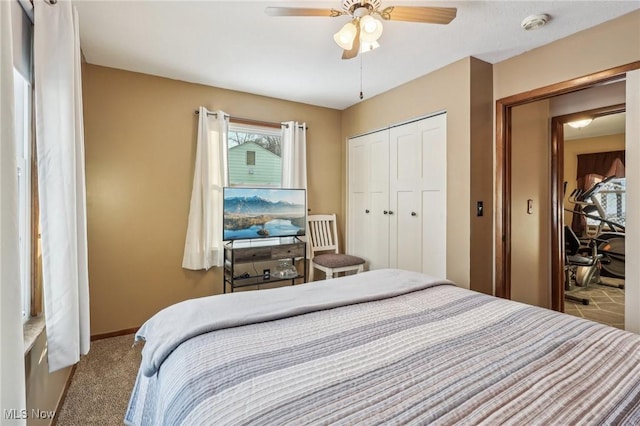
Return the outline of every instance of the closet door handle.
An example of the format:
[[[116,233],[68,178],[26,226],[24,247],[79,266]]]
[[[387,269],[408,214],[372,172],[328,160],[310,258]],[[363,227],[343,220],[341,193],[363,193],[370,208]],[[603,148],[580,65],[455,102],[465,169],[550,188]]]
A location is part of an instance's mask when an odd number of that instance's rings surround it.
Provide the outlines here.
[[[393,215],[394,213],[394,212],[390,210],[388,213],[390,214],[388,215]]]
[[[369,214],[367,213],[370,213],[370,210],[367,209],[366,208],[365,213]]]
[[[417,216],[417,213],[415,212],[411,212],[411,216]]]

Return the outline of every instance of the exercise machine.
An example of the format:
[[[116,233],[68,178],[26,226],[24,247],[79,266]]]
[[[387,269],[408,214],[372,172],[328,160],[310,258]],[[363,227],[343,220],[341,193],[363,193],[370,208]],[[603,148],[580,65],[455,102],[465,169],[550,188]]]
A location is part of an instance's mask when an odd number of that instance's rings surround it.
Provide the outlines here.
[[[589,297],[580,296],[573,291],[580,290],[575,286],[583,288],[588,287],[590,284],[599,282],[599,273],[601,266],[600,262],[603,255],[598,253],[597,245],[596,241],[591,241],[588,247],[584,247],[577,236],[569,226],[564,226],[565,263],[564,267],[565,277],[565,298],[585,305],[589,305]]]
[[[585,241],[596,241],[598,253],[602,254],[601,266],[604,272],[611,276],[618,278],[625,278],[625,233],[624,216],[626,208],[625,202],[626,182],[625,178],[617,178],[611,176],[598,181],[586,191],[574,190],[567,200],[579,207],[571,212],[587,218],[587,237]]]

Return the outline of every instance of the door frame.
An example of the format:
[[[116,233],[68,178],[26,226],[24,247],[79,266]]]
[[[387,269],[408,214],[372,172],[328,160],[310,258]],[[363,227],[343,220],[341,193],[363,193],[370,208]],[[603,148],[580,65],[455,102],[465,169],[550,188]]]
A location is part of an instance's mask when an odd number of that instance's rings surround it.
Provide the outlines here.
[[[512,131],[511,127],[512,109],[517,106],[573,92],[618,79],[630,71],[640,69],[640,60],[631,63],[551,85],[496,100],[496,157],[495,206],[496,210],[494,247],[495,251],[495,296],[511,299],[511,175]],[[560,231],[561,221],[561,214],[563,214],[562,179],[558,179],[560,159],[552,154],[551,163],[552,186],[551,191],[551,259],[552,287],[551,309],[562,312],[564,303],[563,287],[556,288],[563,278],[562,254],[563,250]],[[558,139],[551,139],[552,151],[558,152]]]
[[[553,246],[559,245],[562,250],[557,258],[552,257],[551,296],[552,307],[558,307],[559,311],[564,312],[564,282],[565,278],[564,269],[564,232],[563,234],[564,196],[564,124],[577,120],[589,118],[594,119],[598,117],[625,112],[627,104],[618,104],[554,117],[551,120],[551,155],[552,163],[557,165],[551,176],[551,200],[557,199],[560,204],[560,208],[557,227],[552,227],[551,242]]]

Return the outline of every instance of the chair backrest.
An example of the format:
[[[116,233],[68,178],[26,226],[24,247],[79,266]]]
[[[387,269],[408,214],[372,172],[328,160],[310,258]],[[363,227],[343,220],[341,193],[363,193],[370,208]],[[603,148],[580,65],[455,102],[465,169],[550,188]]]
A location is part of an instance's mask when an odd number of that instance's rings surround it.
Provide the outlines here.
[[[313,258],[315,252],[322,251],[332,251],[335,253],[339,253],[336,222],[336,217],[335,213],[330,215],[308,215],[307,217],[309,240],[311,252],[311,257]]]

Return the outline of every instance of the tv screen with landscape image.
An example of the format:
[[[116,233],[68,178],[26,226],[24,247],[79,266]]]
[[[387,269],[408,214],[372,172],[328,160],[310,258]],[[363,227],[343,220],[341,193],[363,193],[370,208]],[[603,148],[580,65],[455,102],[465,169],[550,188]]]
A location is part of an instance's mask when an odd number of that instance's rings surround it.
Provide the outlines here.
[[[299,236],[305,235],[306,221],[306,197],[304,189],[277,189],[255,188],[225,187],[223,191],[223,240],[227,241],[231,240]]]

